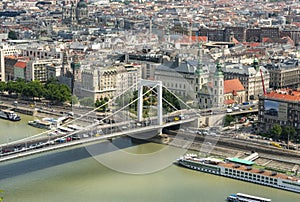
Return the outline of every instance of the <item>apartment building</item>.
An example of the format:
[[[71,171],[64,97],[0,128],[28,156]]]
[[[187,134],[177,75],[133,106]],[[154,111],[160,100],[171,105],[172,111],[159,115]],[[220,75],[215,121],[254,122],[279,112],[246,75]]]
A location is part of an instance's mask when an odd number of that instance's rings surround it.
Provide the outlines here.
[[[278,124],[282,126],[291,126],[297,128],[295,129],[300,129],[300,123],[299,125],[300,115],[300,91],[294,91],[290,89],[279,89],[268,92],[265,96],[260,96],[259,100],[258,125],[260,131],[265,132],[269,131],[273,126],[274,124]]]
[[[256,64],[251,66],[240,64],[226,64],[223,70],[225,80],[237,79],[241,82],[245,89],[246,93],[246,101],[258,99],[258,95],[263,95],[263,83],[264,85],[265,90],[269,89],[270,75],[268,71],[265,67],[261,66],[258,65],[257,61],[255,61]]]
[[[265,65],[265,68],[269,71],[270,77],[270,88],[276,89],[285,88],[289,88],[296,89],[299,87],[300,81],[300,72],[299,61],[296,59],[291,59],[287,60],[277,60]]]

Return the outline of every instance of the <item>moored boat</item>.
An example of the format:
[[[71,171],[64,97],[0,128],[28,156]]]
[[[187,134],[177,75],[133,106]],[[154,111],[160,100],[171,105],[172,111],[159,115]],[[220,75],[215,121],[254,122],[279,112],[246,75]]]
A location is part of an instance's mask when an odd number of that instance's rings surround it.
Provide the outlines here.
[[[20,116],[18,116],[15,112],[8,110],[0,110],[0,118],[6,119],[12,121],[19,121],[21,120]]]
[[[52,123],[48,121],[43,121],[36,119],[38,120],[28,121],[28,124],[35,127],[49,130],[53,128],[54,128],[54,127],[53,123]]]
[[[242,193],[236,193],[238,194],[233,194],[229,195],[226,199],[227,202],[271,202],[271,199],[259,197],[258,196],[254,196]]]
[[[226,160],[215,159],[211,158],[199,158],[192,155],[185,155],[177,160],[177,163],[182,166],[199,171],[213,174],[227,177],[241,180],[245,181],[259,184],[276,188],[295,192],[300,193],[300,178],[294,176],[290,176],[285,174],[256,168],[250,165],[245,165],[242,163],[249,163],[244,160],[239,164],[236,158],[233,163]]]

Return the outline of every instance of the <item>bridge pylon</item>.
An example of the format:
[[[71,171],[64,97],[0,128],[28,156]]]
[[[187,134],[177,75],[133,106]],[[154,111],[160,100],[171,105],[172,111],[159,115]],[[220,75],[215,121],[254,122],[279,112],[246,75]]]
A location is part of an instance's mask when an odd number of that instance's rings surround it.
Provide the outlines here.
[[[151,87],[155,87],[157,90],[157,121],[158,125],[162,125],[163,123],[162,103],[162,82],[160,81],[156,81],[140,79],[139,85],[138,88],[138,108],[137,112],[138,116],[138,121],[142,121],[143,119],[143,88],[144,86]],[[161,134],[161,131],[160,132]]]

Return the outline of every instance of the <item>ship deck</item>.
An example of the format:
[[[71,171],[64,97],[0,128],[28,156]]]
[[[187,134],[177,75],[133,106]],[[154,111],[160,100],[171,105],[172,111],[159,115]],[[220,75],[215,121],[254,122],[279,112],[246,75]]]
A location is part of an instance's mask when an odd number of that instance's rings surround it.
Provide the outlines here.
[[[286,175],[286,174],[275,172],[267,170],[255,168],[247,166],[235,164],[233,163],[221,162],[217,165],[227,168],[230,168],[236,170],[258,174],[270,177],[274,177],[284,179],[293,181],[297,182],[300,181],[300,179],[296,177]]]

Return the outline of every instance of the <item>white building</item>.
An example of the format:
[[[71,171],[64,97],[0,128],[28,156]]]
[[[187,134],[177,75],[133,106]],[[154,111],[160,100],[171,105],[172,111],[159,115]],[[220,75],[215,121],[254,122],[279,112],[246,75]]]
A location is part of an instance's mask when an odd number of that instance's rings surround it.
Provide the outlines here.
[[[20,54],[20,50],[14,46],[13,46],[6,44],[1,44],[0,47],[0,81],[5,81],[5,56],[16,55]]]
[[[111,98],[124,92],[141,78],[141,70],[140,65],[133,65],[120,63],[120,64],[108,66],[109,67],[103,67],[98,64],[89,65],[83,66],[81,76],[81,86],[79,92],[79,97],[92,97],[95,102],[97,99],[106,98]]]
[[[246,100],[253,100],[258,99],[258,95],[263,95],[263,86],[262,84],[263,82],[266,90],[269,88],[270,76],[269,72],[265,67],[261,66],[258,65],[258,61],[255,59],[252,66],[247,66],[240,64],[232,64],[226,65],[223,69],[225,80],[235,79],[239,79],[246,91]]]
[[[49,79],[48,76],[48,71],[47,66],[52,66],[52,65],[56,66],[60,66],[57,64],[62,64],[62,61],[59,59],[47,59],[43,60],[36,59],[28,61],[26,68],[26,81],[30,81],[37,80],[41,82],[45,82]]]

